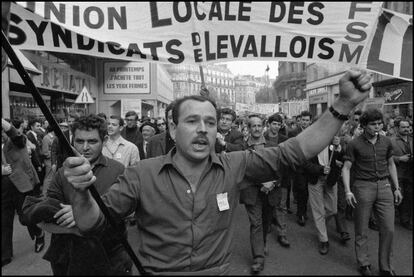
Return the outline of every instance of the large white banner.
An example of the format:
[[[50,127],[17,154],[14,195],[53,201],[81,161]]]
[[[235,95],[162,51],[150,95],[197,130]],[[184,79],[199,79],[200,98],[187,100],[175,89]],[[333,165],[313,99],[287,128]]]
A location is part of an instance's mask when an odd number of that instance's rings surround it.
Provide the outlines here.
[[[16,48],[75,53],[115,59],[171,63],[175,64],[188,63],[199,64],[216,63],[234,60],[271,60],[305,62],[323,62],[342,63],[367,69],[399,78],[412,80],[412,16],[395,13],[381,8],[383,2],[177,2],[19,2],[11,6],[10,41]]]

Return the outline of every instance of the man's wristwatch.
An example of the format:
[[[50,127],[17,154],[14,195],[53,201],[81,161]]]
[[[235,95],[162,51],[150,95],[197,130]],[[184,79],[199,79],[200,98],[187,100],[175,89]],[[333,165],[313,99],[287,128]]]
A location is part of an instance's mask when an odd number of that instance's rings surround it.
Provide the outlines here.
[[[401,191],[401,188],[399,187],[394,189],[397,190]]]
[[[335,118],[339,119],[340,120],[345,121],[349,119],[349,115],[347,115],[341,114],[333,108],[333,106],[331,106],[330,105],[329,110]]]

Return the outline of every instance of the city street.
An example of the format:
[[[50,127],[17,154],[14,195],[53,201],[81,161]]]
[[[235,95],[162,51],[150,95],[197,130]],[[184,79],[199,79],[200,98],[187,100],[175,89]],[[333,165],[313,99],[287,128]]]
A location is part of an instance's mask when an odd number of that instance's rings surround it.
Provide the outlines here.
[[[339,241],[339,237],[334,230],[335,225],[333,220],[329,222],[330,252],[324,256],[320,255],[317,248],[318,242],[312,220],[308,220],[305,227],[299,226],[295,221],[295,214],[287,215],[288,227],[288,238],[291,244],[289,249],[282,248],[276,241],[275,230],[268,236],[268,254],[262,275],[351,275],[358,276],[354,252],[353,233],[353,223],[348,221],[352,239],[344,247]],[[15,222],[14,245],[14,258],[12,262],[2,268],[2,275],[52,275],[49,263],[41,258],[50,242],[50,234],[46,238],[46,247],[41,253],[35,254],[33,250],[34,244],[30,239],[26,229],[21,226],[16,217]],[[243,205],[238,205],[236,215],[236,222],[233,257],[230,271],[232,275],[250,275],[250,269],[251,257],[249,239],[249,225],[247,215]],[[412,276],[413,270],[412,232],[407,230],[396,224],[394,240],[394,268],[398,275]],[[377,251],[378,243],[378,232],[370,230],[369,239],[369,244],[373,274],[378,275]],[[137,236],[136,227],[132,225],[129,229],[129,238],[132,243]],[[138,274],[135,267],[134,275]],[[131,247],[135,248],[133,242]]]

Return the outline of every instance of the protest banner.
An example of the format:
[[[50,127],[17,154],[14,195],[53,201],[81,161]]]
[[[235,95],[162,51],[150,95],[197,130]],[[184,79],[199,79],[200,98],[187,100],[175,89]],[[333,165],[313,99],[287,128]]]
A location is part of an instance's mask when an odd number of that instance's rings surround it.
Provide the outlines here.
[[[382,2],[156,2],[18,2],[11,7],[10,39],[12,45],[20,49],[26,49],[75,53],[122,60],[170,63],[175,64],[190,63],[199,65],[237,60],[272,60],[302,62],[324,62],[341,63],[366,69],[402,79],[412,80],[412,16],[393,12],[382,8]]]

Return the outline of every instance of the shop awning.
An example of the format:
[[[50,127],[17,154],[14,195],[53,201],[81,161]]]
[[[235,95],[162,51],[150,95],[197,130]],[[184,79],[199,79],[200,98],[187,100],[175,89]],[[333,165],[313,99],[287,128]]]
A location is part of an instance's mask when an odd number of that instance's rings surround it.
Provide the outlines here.
[[[33,74],[39,75],[43,73],[37,69],[25,56],[20,50],[16,49],[14,49],[15,52],[20,61],[25,69],[29,72]],[[11,65],[9,66],[14,67],[10,59],[8,59],[8,65]]]

